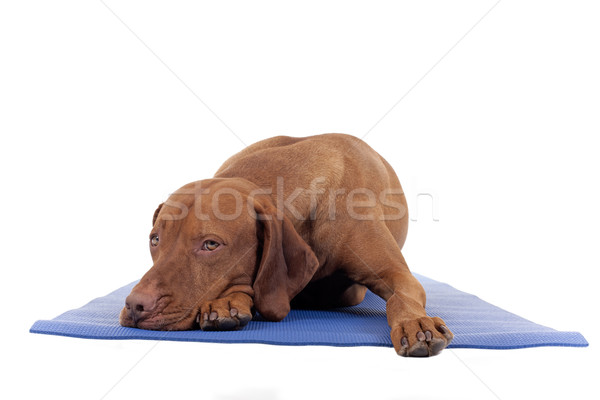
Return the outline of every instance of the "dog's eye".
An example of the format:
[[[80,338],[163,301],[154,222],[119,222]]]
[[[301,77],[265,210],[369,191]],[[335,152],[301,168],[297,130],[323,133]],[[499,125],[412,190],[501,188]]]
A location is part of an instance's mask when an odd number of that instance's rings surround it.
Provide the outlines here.
[[[202,250],[208,251],[212,251],[218,248],[220,245],[218,242],[210,240],[206,240],[203,244],[202,246]]]
[[[151,246],[157,246],[159,243],[159,239],[158,235],[154,234],[155,235],[152,235],[150,240],[151,244]]]

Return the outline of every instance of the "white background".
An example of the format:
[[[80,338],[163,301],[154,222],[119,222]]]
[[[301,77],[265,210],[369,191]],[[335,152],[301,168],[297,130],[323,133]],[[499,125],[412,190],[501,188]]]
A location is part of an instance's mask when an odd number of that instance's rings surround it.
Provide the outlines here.
[[[0,12],[1,254],[2,350],[0,397],[98,399],[180,397],[211,399],[363,398],[466,399],[590,398],[597,394],[597,334],[600,204],[598,147],[600,98],[599,9],[594,1],[507,1],[408,2],[356,1],[248,2],[2,1]],[[191,181],[211,176],[225,159],[248,144],[275,135],[303,136],[338,131],[362,137],[395,167],[408,196],[413,220],[404,252],[412,270],[450,284],[522,316],[556,329],[581,331],[591,344],[588,348],[549,348],[503,351],[455,349],[428,360],[402,359],[389,348],[292,347],[134,341],[97,341],[28,334],[29,327],[36,319],[49,319],[138,278],[151,266],[147,240],[153,209],[175,189]],[[431,200],[417,193],[431,193],[437,222],[432,220]]]

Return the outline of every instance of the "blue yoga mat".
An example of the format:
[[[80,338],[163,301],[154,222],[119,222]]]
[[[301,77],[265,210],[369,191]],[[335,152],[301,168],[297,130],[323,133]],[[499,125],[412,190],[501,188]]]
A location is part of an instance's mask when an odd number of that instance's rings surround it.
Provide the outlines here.
[[[163,332],[122,327],[117,320],[126,298],[136,281],[103,297],[97,298],[81,308],[69,311],[51,320],[36,321],[29,331],[35,333],[94,339],[136,339],[233,343],[257,343],[283,345],[375,346],[392,346],[385,311],[385,301],[368,291],[365,300],[357,306],[324,311],[306,310],[293,310],[282,322],[270,322],[257,318],[240,331],[205,332],[200,330]],[[462,292],[446,284],[415,274],[426,290],[428,315],[441,317],[456,336],[449,347],[458,348],[510,349],[544,346],[566,346],[583,347],[589,344],[579,332],[563,332],[539,325],[490,304],[470,294]]]

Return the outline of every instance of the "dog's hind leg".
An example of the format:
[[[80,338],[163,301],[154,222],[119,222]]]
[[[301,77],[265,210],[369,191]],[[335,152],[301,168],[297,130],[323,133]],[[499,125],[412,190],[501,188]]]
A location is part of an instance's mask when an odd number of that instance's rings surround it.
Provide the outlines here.
[[[318,280],[311,282],[292,300],[291,304],[292,308],[307,309],[324,309],[353,306],[359,304],[364,298],[367,288],[363,285],[359,284],[348,278],[348,276],[340,270],[336,270],[333,274]]]

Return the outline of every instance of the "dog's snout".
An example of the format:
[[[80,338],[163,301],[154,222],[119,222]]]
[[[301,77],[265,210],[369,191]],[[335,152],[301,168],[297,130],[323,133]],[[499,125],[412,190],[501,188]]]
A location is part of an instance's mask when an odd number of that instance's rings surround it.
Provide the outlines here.
[[[126,308],[129,315],[136,323],[141,320],[152,314],[156,307],[158,296],[150,293],[133,291],[129,295],[126,299]]]

